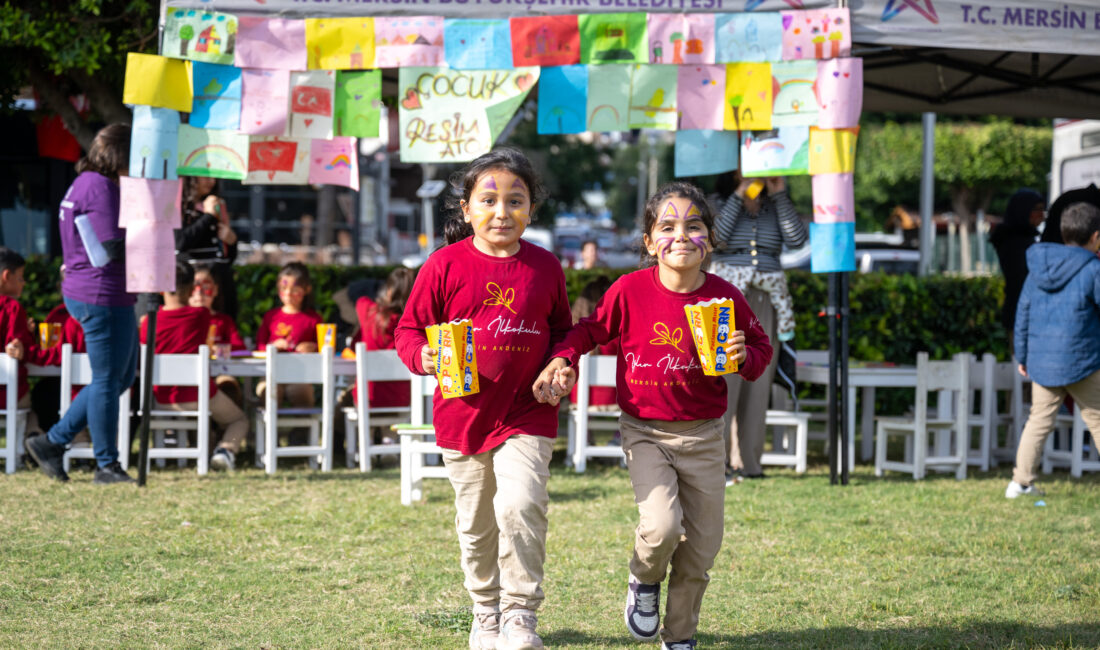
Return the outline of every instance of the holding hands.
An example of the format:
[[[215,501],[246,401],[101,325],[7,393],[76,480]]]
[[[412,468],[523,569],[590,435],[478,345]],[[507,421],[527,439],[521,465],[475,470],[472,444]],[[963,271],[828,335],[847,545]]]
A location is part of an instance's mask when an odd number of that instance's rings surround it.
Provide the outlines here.
[[[20,361],[23,359],[25,350],[22,342],[18,339],[14,339],[8,343],[5,348],[5,352],[8,356]]]
[[[534,382],[532,389],[535,399],[541,403],[547,403],[556,406],[562,397],[569,394],[576,382],[576,370],[568,366],[565,358],[557,357],[550,361]]]

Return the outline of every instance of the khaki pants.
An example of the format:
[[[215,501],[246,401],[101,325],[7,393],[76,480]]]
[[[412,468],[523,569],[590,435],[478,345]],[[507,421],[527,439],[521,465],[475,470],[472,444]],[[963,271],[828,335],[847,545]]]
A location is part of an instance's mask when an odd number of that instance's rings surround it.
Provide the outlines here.
[[[276,402],[281,405],[284,401],[296,408],[309,408],[315,405],[314,389],[312,384],[280,384],[277,389]],[[266,392],[266,380],[261,380],[256,387],[256,395],[262,402],[265,398]]]
[[[228,449],[235,454],[239,453],[241,444],[247,436],[249,428],[248,420],[241,408],[227,395],[218,390],[210,400],[210,416],[223,433],[217,447]],[[165,409],[180,411],[193,411],[198,409],[198,402],[182,402],[162,405]]]
[[[443,450],[443,458],[455,493],[456,521],[466,588],[475,604],[490,605],[499,604],[502,611],[514,608],[536,610],[544,599],[541,587],[546,550],[549,464],[553,447],[553,439],[539,436],[513,435],[497,448],[477,455],[465,455],[453,450]]]
[[[1032,382],[1032,401],[1029,416],[1023,430],[1017,451],[1013,480],[1022,485],[1029,485],[1036,480],[1038,467],[1046,440],[1054,429],[1057,413],[1067,394],[1074,398],[1076,406],[1081,409],[1081,415],[1096,441],[1100,431],[1100,370],[1075,383],[1065,386],[1048,387]]]
[[[766,430],[766,412],[770,405],[771,389],[779,356],[776,349],[769,364],[760,377],[752,382],[746,381],[737,374],[726,375],[728,391],[727,411],[724,418],[727,438],[726,460],[729,466],[743,470],[744,474],[751,476],[762,474],[760,460],[763,453]],[[745,293],[745,297],[773,346],[777,346],[776,322],[775,311],[766,292],[750,287]],[[738,323],[737,329],[744,329]]]
[[[708,573],[721,546],[723,531],[725,485],[723,461],[723,421],[719,419],[685,422],[643,421],[624,414],[620,420],[623,444],[639,514],[630,571],[641,583],[661,583],[669,573],[665,613],[660,634],[663,641],[670,642],[693,638],[698,625],[701,602],[709,580]]]

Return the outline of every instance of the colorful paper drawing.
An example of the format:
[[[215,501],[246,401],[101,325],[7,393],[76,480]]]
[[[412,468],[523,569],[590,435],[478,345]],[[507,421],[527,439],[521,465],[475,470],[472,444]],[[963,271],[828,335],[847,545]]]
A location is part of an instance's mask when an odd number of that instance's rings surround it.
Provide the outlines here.
[[[629,128],[647,128],[669,130],[675,130],[677,123],[677,66],[641,64],[633,66],[632,74],[630,104],[628,118]]]
[[[337,135],[361,137],[378,137],[382,105],[381,96],[381,88],[382,78],[380,69],[368,71],[337,71],[336,78],[334,111],[335,131]]]
[[[723,126],[724,103],[726,79],[726,65],[686,65],[678,66],[677,103],[680,119],[678,129],[698,129],[721,130]]]
[[[307,55],[307,68],[312,69],[344,70],[349,69],[365,69],[374,67],[375,53],[374,26],[372,17],[355,17],[353,18],[307,18],[305,28]]]
[[[855,255],[855,222],[841,222],[839,223],[810,223],[809,229],[811,252],[811,272],[816,273],[839,272],[847,272],[856,270]]]
[[[181,180],[159,180],[119,177],[120,201],[119,226],[126,230],[126,290],[130,293],[175,291],[175,241],[173,229],[181,227]]]
[[[716,62],[724,63],[737,62],[770,62],[782,60],[782,44],[783,24],[780,16],[776,11],[756,14],[744,13],[733,13],[717,14],[715,22]]]
[[[817,97],[819,108],[818,127],[825,129],[847,128],[858,126],[862,106],[863,92],[863,59],[858,58],[841,58],[818,61],[817,87]]]
[[[375,68],[396,68],[406,66],[437,66],[444,64],[444,18],[440,16],[417,16],[383,17],[374,17],[375,41]]]
[[[849,173],[842,174],[820,174],[812,177],[813,219],[816,223],[854,222],[855,218],[854,205],[854,185],[853,174]]]
[[[259,68],[270,69],[303,70],[307,68],[305,25],[304,20],[265,18],[253,16],[239,16],[239,29],[234,59],[234,65],[241,68]]]
[[[177,179],[178,132],[180,121],[179,112],[172,110],[139,105],[134,107],[131,135],[129,176],[136,178],[163,179]]]
[[[827,130],[811,127],[809,138],[810,151],[809,172],[814,175],[819,174],[846,173],[854,171],[856,149],[859,127]]]
[[[587,130],[594,132],[616,132],[630,130],[628,119],[632,65],[603,65],[589,67],[589,85],[587,99]]]
[[[741,167],[743,176],[752,177],[791,175],[807,175],[809,168],[809,127],[801,126],[790,126],[767,131],[743,132],[741,140]]]
[[[286,135],[288,130],[289,87],[290,72],[285,70],[269,70],[247,69],[242,71],[242,104],[239,129],[242,133],[262,135]]]
[[[580,133],[586,131],[586,118],[588,79],[588,66],[580,65],[546,67],[542,69],[539,82],[537,129],[539,134],[561,134]]]
[[[715,62],[715,15],[699,13],[687,14],[660,14],[650,13],[647,19],[649,62],[660,64],[710,64]]]
[[[312,140],[305,138],[288,138],[276,136],[251,136],[249,140],[247,177],[242,181],[246,184],[270,184],[303,185],[308,183],[310,166],[309,162]]]
[[[464,71],[441,68],[400,68],[398,89],[400,150],[402,162],[462,162],[471,160],[490,150],[494,142],[539,78],[540,70],[537,66],[504,70]]]
[[[771,64],[774,97],[773,102],[772,127],[817,125],[818,121],[817,99],[814,91],[817,77],[817,61],[788,61]]]
[[[123,99],[123,104],[155,106],[189,113],[192,109],[192,83],[189,62],[152,55],[131,52],[127,54]]]
[[[196,61],[191,64],[194,93],[193,108],[188,123],[201,128],[238,130],[239,126],[241,107],[241,69],[231,65],[212,64]]]
[[[234,54],[238,28],[236,16],[228,14],[194,9],[170,8],[166,12],[161,52],[164,56],[230,65],[234,64]]]
[[[331,138],[333,134],[333,105],[335,85],[335,70],[312,70],[303,72],[291,72],[290,80],[291,135],[295,137],[318,138]]]
[[[446,63],[453,69],[475,70],[498,69],[507,69],[512,67],[511,33],[508,19],[453,19],[449,18],[444,20],[444,43]]]
[[[770,63],[735,63],[727,65],[723,127],[726,130],[770,130],[773,95],[771,68]]]
[[[355,137],[338,137],[331,139],[313,139],[310,152],[308,182],[312,184],[324,184],[348,187],[359,190],[359,180],[357,142]]]
[[[674,154],[674,173],[676,177],[700,176],[718,174],[738,169],[739,142],[736,132],[716,130],[678,130],[676,134]]]
[[[775,11],[793,8],[800,9],[806,8],[807,1],[812,6],[823,6],[831,4],[831,0],[744,0],[744,6],[743,11],[749,12],[750,11],[762,12],[767,11]]]
[[[784,60],[836,58],[849,56],[851,48],[851,33],[848,8],[843,8],[780,12],[783,24],[782,47]]]
[[[649,61],[647,30],[645,13],[614,13],[596,14],[580,14],[578,19],[581,47],[581,63],[590,64],[617,63],[641,63]]]
[[[201,129],[187,125],[180,125],[179,129],[177,173],[181,175],[200,176],[240,180],[244,179],[247,172],[248,136],[230,131]]]
[[[580,39],[577,15],[516,17],[510,19],[513,66],[559,66],[575,64],[580,61]]]

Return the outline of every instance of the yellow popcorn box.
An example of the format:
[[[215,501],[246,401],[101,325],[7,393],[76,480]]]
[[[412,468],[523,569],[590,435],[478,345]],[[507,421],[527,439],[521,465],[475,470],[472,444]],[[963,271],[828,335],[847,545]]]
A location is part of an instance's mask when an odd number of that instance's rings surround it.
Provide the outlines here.
[[[737,362],[727,354],[726,348],[730,337],[735,328],[734,302],[730,299],[715,298],[704,302],[684,306],[690,328],[705,375],[716,376],[737,372]]]
[[[436,352],[436,375],[442,396],[446,398],[461,397],[475,394],[479,392],[477,365],[473,336],[473,328],[471,319],[466,319],[430,326],[426,329],[428,341]]]

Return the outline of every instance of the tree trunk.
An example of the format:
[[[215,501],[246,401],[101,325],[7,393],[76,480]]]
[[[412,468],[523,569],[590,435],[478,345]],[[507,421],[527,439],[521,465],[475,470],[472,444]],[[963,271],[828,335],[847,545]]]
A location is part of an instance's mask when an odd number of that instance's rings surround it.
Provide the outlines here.
[[[29,62],[28,67],[28,74],[38,96],[50,111],[58,115],[65,127],[76,139],[85,151],[89,149],[96,133],[83,119],[56,82],[54,78],[43,71],[36,62]]]
[[[952,189],[952,208],[958,222],[960,251],[960,264],[959,269],[961,273],[966,274],[972,270],[971,255],[969,244],[969,237],[970,225],[974,220],[972,201],[976,199],[976,194],[972,188],[966,187],[957,187]]]
[[[132,113],[121,101],[116,89],[110,88],[99,78],[80,71],[74,71],[69,75],[83,90],[95,112],[107,123],[132,123]]]

